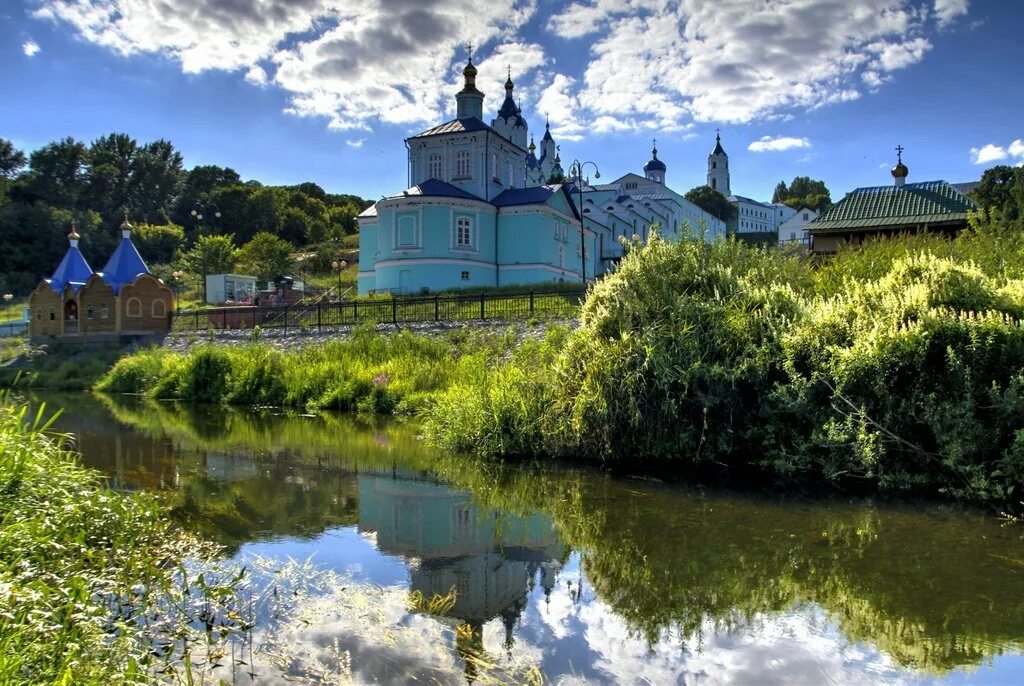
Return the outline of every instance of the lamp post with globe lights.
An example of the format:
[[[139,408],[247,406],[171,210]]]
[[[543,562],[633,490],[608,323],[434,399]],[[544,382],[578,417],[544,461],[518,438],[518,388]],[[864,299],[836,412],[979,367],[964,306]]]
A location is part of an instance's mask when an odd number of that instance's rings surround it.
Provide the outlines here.
[[[218,219],[222,216],[218,206],[213,203],[207,203],[205,204],[197,202],[190,213],[193,218],[196,222],[197,230],[197,244],[200,236],[203,234],[204,224],[204,217],[208,217],[212,213],[213,217]],[[203,301],[204,307],[208,302],[207,284],[207,260],[205,250],[203,250],[201,255],[202,259],[202,283]]]
[[[183,281],[186,273],[180,270],[174,270],[171,274],[176,301],[176,306],[177,312],[180,316],[180,300]]]
[[[600,179],[600,173],[597,164],[591,161],[581,162],[575,158],[570,168],[570,176],[575,178],[578,192],[579,200],[580,232],[581,278],[584,285],[586,284],[586,259],[585,236],[583,202],[583,168],[588,165],[593,166],[595,179]]]
[[[334,260],[331,265],[333,270],[337,271],[338,284],[337,291],[339,301],[341,298],[341,274],[343,270],[347,267],[347,261],[343,260]]]

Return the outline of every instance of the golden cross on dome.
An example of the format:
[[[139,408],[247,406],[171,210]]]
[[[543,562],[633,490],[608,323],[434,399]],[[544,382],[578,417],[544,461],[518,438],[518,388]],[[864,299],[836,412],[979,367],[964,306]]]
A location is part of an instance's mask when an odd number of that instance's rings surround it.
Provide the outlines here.
[[[470,42],[466,47],[468,60],[472,61],[473,49],[473,44]]]

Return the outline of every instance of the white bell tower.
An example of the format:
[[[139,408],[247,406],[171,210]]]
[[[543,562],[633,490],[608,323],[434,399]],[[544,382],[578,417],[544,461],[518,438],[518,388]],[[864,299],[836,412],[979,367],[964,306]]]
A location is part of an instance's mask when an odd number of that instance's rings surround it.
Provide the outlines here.
[[[716,146],[708,158],[707,186],[718,191],[727,197],[731,196],[730,179],[730,174],[728,166],[728,156],[725,152],[721,144],[720,137],[720,130],[716,128]]]

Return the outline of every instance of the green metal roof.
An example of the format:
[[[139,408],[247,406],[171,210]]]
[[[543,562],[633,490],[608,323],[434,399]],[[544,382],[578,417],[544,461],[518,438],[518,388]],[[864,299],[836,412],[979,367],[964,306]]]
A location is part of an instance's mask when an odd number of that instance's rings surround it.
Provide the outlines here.
[[[976,205],[945,181],[931,181],[905,185],[901,187],[889,186],[858,188],[850,193],[827,212],[807,226],[812,234],[901,227],[925,224],[940,224],[966,221],[968,211],[976,209]]]

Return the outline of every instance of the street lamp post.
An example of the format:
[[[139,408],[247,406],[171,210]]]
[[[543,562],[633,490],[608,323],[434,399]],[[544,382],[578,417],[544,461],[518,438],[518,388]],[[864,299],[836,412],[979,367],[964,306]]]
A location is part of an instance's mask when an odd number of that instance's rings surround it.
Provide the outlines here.
[[[176,297],[176,309],[178,314],[180,315],[180,306],[181,286],[185,273],[179,270],[176,270],[172,272],[171,276],[174,283],[174,289]]]
[[[341,273],[347,266],[347,262],[344,260],[336,260],[332,262],[332,268],[337,272],[338,284],[337,291],[338,295],[338,299],[341,300]]]
[[[581,264],[581,275],[582,283],[586,286],[586,256],[583,201],[583,175],[582,170],[587,165],[593,166],[595,173],[595,179],[600,179],[600,173],[597,164],[591,161],[581,162],[575,158],[570,168],[570,174],[575,176],[579,199]]]
[[[199,238],[203,232],[203,226],[204,212],[208,213],[212,209],[214,218],[221,218],[221,213],[217,205],[213,203],[207,203],[205,204],[197,202],[191,211],[191,216],[197,221],[197,244]],[[203,303],[204,306],[208,304],[207,279],[207,258],[205,250],[201,250],[202,266],[202,281]]]

